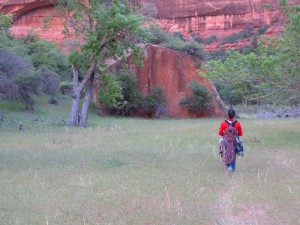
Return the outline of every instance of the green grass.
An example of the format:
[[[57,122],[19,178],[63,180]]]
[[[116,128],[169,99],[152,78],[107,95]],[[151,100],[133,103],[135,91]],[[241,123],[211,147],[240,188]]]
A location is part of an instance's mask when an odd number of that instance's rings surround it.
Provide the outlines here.
[[[168,224],[299,224],[300,194],[299,152],[300,146],[300,119],[254,119],[240,118],[244,128],[245,157],[237,159],[237,172],[232,175],[227,174],[217,153],[218,130],[221,119],[177,119],[151,120],[132,118],[104,117],[91,112],[88,128],[68,127],[56,121],[63,120],[68,121],[69,100],[63,100],[59,106],[49,105],[44,98],[38,100],[37,112],[33,115],[24,113],[19,105],[0,101],[0,110],[4,115],[4,123],[0,124],[0,224]],[[23,124],[23,129],[19,130],[19,124]]]

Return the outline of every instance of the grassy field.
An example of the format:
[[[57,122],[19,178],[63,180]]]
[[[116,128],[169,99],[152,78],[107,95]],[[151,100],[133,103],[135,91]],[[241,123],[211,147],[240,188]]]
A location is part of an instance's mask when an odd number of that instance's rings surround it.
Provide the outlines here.
[[[63,124],[68,120],[69,106],[63,104],[55,106],[40,102],[35,114],[24,113],[20,105],[2,102],[0,104],[0,113],[4,113],[4,121],[0,126],[0,225],[17,224],[58,224],[62,225],[123,224],[236,224],[300,224],[300,127],[300,119],[256,119],[243,117],[238,120],[242,122],[244,130],[245,157],[237,159],[237,171],[232,175],[227,173],[218,155],[217,144],[219,138],[217,132],[221,119],[173,119],[151,120],[132,118],[105,117],[90,113],[88,128],[69,127]]]

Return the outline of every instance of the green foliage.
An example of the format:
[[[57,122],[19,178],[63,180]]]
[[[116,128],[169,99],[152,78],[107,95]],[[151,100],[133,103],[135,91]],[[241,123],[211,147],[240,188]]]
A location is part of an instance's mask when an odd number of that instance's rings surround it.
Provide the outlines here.
[[[141,95],[139,91],[138,81],[136,75],[131,73],[131,72],[124,70],[120,70],[116,75],[121,85],[122,90],[123,102],[123,103],[122,107],[118,107],[117,114],[121,115],[125,115],[129,116],[134,114],[138,109],[140,107],[141,101]]]
[[[213,105],[211,101],[212,97],[207,88],[205,85],[199,83],[198,81],[194,80],[188,86],[192,93],[180,101],[180,105],[187,107],[190,112],[193,113],[202,113],[209,110],[212,106]]]
[[[24,45],[26,49],[26,53],[36,69],[40,67],[46,67],[51,70],[58,74],[65,80],[70,77],[70,66],[67,61],[67,58],[61,51],[55,43],[49,42],[41,39],[35,34],[30,34],[26,36],[18,38],[18,42],[23,45]]]
[[[173,35],[173,37],[178,38],[183,41],[185,41],[184,35],[180,32],[175,32],[171,35]]]
[[[167,42],[170,37],[170,34],[169,34],[163,30],[161,29],[157,26],[152,26],[150,30],[152,33],[151,37],[149,41],[150,43],[157,44],[157,45],[162,43]]]
[[[257,35],[259,36],[265,34],[265,33],[270,27],[270,25],[266,25],[262,27],[257,29],[256,34]]]
[[[240,104],[243,102],[243,96],[238,96],[235,92],[236,89],[238,89],[238,85],[237,85],[233,83],[215,83],[215,88],[216,86],[217,91],[221,98],[227,105],[231,105],[231,104],[235,105]]]
[[[166,32],[156,27],[155,26],[152,30],[153,34],[152,36],[151,43],[158,44],[165,47],[178,51],[183,52],[189,55],[190,55],[203,59],[205,58],[205,52],[202,46],[200,45],[195,41],[194,40],[190,41],[185,41],[185,40],[182,34],[178,32],[173,33],[173,35]]]
[[[208,52],[206,53],[206,57],[207,61],[215,60],[219,60],[224,61],[227,57],[227,55],[226,51],[222,48],[218,48],[218,50],[214,52]]]
[[[115,74],[111,73],[107,73],[101,76],[99,95],[98,93],[98,104],[99,102],[101,108],[104,112],[108,112],[111,108],[115,107],[123,97],[122,92],[122,88],[120,83]]]
[[[105,113],[113,115],[132,116],[137,112],[140,107],[141,103],[141,95],[139,91],[138,83],[136,75],[126,70],[121,70],[114,73],[109,74],[110,77],[105,76],[105,77],[101,79],[101,85],[99,95],[99,100],[100,110]]]
[[[42,84],[42,86],[44,93],[51,95],[53,95],[57,92],[61,79],[61,78],[58,74],[51,70],[46,67],[40,67],[36,72],[38,77],[40,77]]]
[[[225,83],[233,83],[235,88],[234,93],[243,96],[244,100],[257,102],[262,101],[269,103],[299,104],[300,80],[300,67],[299,63],[300,59],[299,51],[300,41],[300,30],[299,26],[300,20],[300,5],[285,5],[284,10],[288,18],[285,33],[280,37],[267,39],[268,45],[265,45],[264,42],[258,42],[256,51],[244,55],[236,51],[229,51],[228,56],[224,61],[218,60],[208,62],[203,68],[207,71],[206,75],[211,78],[214,82]],[[203,72],[198,72],[205,76]]]
[[[66,56],[62,54],[59,48],[55,44],[39,39],[37,35],[32,34],[19,38],[15,38],[8,32],[0,32],[0,59],[1,63],[0,68],[0,77],[1,83],[0,92],[9,99],[14,100],[22,100],[25,104],[25,108],[29,111],[33,111],[34,105],[32,98],[32,94],[38,94],[41,89],[48,94],[54,94],[58,87],[60,81],[62,77],[66,80],[69,76],[69,66],[66,59]]]
[[[196,34],[192,34],[192,36],[193,40],[201,44],[208,45],[209,45],[217,40],[217,36],[216,35],[212,35],[208,38],[202,38],[198,35]]]
[[[243,55],[236,51],[228,51],[228,57],[223,61],[219,60],[213,61],[208,62],[204,67],[207,72],[208,77],[214,80],[214,82],[221,83],[234,83],[233,87],[237,88],[232,92],[240,95],[244,98],[248,100],[253,100],[261,96],[268,95],[273,88],[272,84],[268,85],[264,85],[263,81],[266,80],[274,74],[274,69],[272,66],[274,63],[274,58],[263,55],[257,55],[253,52],[247,55]],[[256,89],[260,90],[259,95],[256,90]]]
[[[10,27],[13,21],[12,19],[12,15],[10,14],[6,15],[0,12],[0,32],[3,31],[7,31]]]
[[[229,36],[224,38],[220,44],[221,45],[228,43],[233,44],[233,43],[237,43],[239,39],[244,39],[252,37],[254,35],[253,28],[251,27],[247,27],[246,29],[242,30],[238,33],[233,33],[233,34]]]
[[[62,93],[64,95],[70,94],[73,86],[72,83],[73,82],[64,81],[60,83],[58,88],[61,94]]]
[[[166,103],[166,99],[162,88],[158,86],[157,86],[153,88],[152,93],[145,97],[142,102],[142,108],[145,114],[149,116],[149,117],[153,117],[158,118],[167,114]]]
[[[5,48],[7,49],[0,49],[0,93],[7,98],[12,100],[16,100],[21,99],[25,104],[25,108],[29,111],[33,111],[33,102],[31,96],[33,94],[38,94],[40,89],[40,78],[34,72],[33,66],[15,53],[11,49]]]

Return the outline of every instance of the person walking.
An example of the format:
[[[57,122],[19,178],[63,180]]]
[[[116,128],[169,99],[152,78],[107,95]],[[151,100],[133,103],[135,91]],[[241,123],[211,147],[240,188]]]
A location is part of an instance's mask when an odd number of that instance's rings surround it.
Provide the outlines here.
[[[235,110],[229,108],[228,113],[228,119],[223,121],[220,125],[219,131],[218,135],[222,136],[220,140],[219,141],[219,146],[220,154],[223,159],[224,164],[225,163],[227,171],[230,172],[234,172],[236,168],[236,160],[235,141],[242,141],[238,138],[243,135],[242,125],[239,121],[235,120]],[[243,156],[243,152],[238,153]]]

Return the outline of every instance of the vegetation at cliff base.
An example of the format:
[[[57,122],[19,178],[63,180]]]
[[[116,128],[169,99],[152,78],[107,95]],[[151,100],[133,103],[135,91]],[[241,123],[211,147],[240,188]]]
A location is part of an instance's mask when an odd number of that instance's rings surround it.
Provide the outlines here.
[[[240,96],[243,102],[251,103],[270,104],[283,104],[296,105],[300,103],[299,95],[300,89],[300,56],[299,52],[300,42],[300,31],[299,27],[300,17],[300,5],[292,5],[282,2],[283,9],[287,16],[286,30],[282,35],[274,38],[265,38],[259,40],[257,48],[246,54],[241,54],[240,52],[232,50],[228,52],[226,58],[222,60],[212,60],[203,65],[206,72],[198,72],[203,76],[210,77],[216,84],[225,84],[232,89],[232,95]]]

